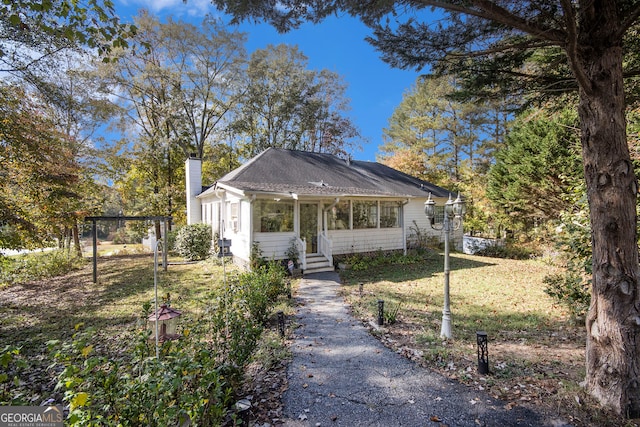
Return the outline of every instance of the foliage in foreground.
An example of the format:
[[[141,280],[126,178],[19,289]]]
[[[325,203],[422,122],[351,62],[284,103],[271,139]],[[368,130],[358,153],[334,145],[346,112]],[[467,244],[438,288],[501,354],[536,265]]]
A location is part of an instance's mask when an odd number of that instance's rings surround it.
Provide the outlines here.
[[[562,213],[561,218],[561,225],[557,228],[556,241],[556,246],[560,253],[560,261],[565,270],[561,273],[549,275],[543,280],[546,285],[545,292],[557,302],[569,310],[574,320],[581,320],[586,316],[591,300],[592,255],[591,238],[591,229],[589,221],[589,211],[583,186],[579,185],[574,191],[573,197],[574,201],[573,209]]]
[[[16,257],[6,257],[0,256],[0,286],[10,285],[29,282],[41,279],[63,275],[75,269],[80,267],[83,261],[72,253],[62,250],[57,250],[44,253],[32,253],[23,255]]]
[[[90,331],[77,331],[70,343],[49,342],[50,349],[55,349],[55,368],[60,370],[57,387],[64,391],[64,400],[70,407],[68,425],[146,425],[151,426],[182,425],[186,422],[196,425],[220,425],[234,420],[229,408],[242,377],[243,369],[250,360],[269,314],[280,295],[285,294],[284,273],[278,264],[271,264],[251,273],[243,273],[233,277],[205,298],[212,303],[190,322],[190,329],[183,329],[181,339],[163,344],[159,360],[155,358],[154,344],[149,342],[149,333],[144,331],[130,331],[128,342],[134,342],[129,350],[120,352],[118,357],[110,357],[100,352],[102,338]]]

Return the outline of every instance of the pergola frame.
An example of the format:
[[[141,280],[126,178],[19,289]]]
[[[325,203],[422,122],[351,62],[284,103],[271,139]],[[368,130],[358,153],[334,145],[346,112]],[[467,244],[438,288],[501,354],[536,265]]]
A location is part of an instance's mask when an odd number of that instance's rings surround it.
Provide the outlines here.
[[[163,270],[167,272],[167,244],[166,237],[168,230],[168,223],[172,220],[172,216],[91,216],[85,217],[85,221],[92,221],[93,257],[93,283],[97,283],[97,221],[163,221],[163,233],[164,239],[162,239],[163,245],[162,256]]]

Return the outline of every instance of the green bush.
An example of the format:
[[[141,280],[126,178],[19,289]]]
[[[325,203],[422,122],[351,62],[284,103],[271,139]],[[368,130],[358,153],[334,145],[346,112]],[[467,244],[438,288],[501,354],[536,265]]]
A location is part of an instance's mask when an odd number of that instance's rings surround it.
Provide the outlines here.
[[[64,399],[71,409],[65,425],[79,426],[98,425],[111,426],[230,425],[235,421],[230,407],[237,397],[233,393],[242,381],[244,369],[255,352],[266,321],[280,295],[285,292],[284,273],[278,263],[271,263],[253,272],[240,274],[231,277],[204,299],[210,305],[191,321],[179,340],[166,342],[162,346],[159,360],[154,357],[155,350],[147,332],[132,332],[129,337],[120,337],[127,348],[118,350],[116,357],[97,353],[105,348],[92,331],[76,332],[71,342],[52,341],[48,343],[58,365],[51,368],[59,370],[58,388],[64,392]],[[147,303],[142,311],[148,312],[151,305]]]
[[[168,231],[165,237],[167,246],[167,251],[172,252],[176,251],[175,250],[176,243],[176,239],[178,232],[177,230],[172,230]]]
[[[392,265],[406,265],[418,263],[423,261],[425,252],[423,248],[409,252],[406,256],[402,251],[380,251],[365,253],[358,253],[352,254],[342,257],[340,256],[334,257],[334,262],[337,263],[343,262],[349,265],[352,270],[357,271],[363,271],[373,267]]]
[[[566,307],[574,320],[579,321],[583,320],[589,308],[591,299],[590,288],[591,280],[586,280],[579,275],[572,272],[567,272],[563,274],[550,275],[544,278],[544,283],[547,285],[544,292]]]
[[[148,341],[149,333],[140,332],[130,358],[112,359],[94,352],[96,339],[92,331],[82,331],[75,334],[72,341],[67,343],[52,341],[48,343],[51,352],[55,347],[54,357],[61,372],[57,387],[64,391],[64,400],[69,405],[70,411],[65,424],[73,426],[97,425],[112,426],[156,426],[183,425],[190,421],[192,425],[221,425],[226,418],[232,394],[217,366],[216,349],[197,334],[185,334],[180,340],[163,343],[160,360],[152,356],[154,351]]]
[[[176,236],[174,250],[181,256],[190,261],[202,260],[208,258],[211,250],[212,232],[211,226],[207,224],[192,224],[184,227],[179,230]]]
[[[31,253],[14,257],[0,257],[0,285],[9,285],[28,282],[50,277],[60,276],[80,267],[83,262],[82,258],[77,257],[72,253],[62,250],[56,250],[42,253]]]
[[[591,229],[589,219],[589,211],[586,198],[582,184],[575,189],[572,200],[572,209],[561,213],[559,226],[556,230],[555,245],[559,254],[554,262],[565,269],[562,273],[548,276],[543,280],[547,285],[545,292],[568,309],[574,320],[582,320],[589,308],[591,299],[592,256],[591,239]]]

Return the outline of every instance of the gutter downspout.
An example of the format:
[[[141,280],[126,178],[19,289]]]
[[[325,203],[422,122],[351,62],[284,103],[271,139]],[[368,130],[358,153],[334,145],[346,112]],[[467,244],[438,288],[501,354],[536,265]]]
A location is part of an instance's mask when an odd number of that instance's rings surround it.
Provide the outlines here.
[[[401,227],[402,227],[403,249],[403,253],[405,257],[407,254],[407,234],[405,224],[405,218],[404,207],[408,204],[410,200],[408,198],[407,200],[401,203],[402,214],[401,216],[402,222]]]
[[[256,194],[253,194],[249,200],[249,256],[249,266],[250,268],[251,260],[251,249],[253,245],[254,241],[253,212],[253,208],[254,210],[253,204],[256,199]]]

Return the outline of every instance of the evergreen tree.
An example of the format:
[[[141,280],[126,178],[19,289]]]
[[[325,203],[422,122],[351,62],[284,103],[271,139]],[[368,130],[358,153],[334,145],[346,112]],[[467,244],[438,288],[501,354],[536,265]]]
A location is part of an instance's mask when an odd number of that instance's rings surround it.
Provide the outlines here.
[[[524,113],[512,124],[505,140],[506,146],[496,154],[496,161],[490,171],[487,194],[490,199],[500,207],[501,211],[511,218],[516,227],[526,231],[537,225],[542,225],[559,218],[560,214],[567,208],[567,193],[583,178],[579,148],[579,135],[576,111],[567,109],[557,112],[551,112],[540,109],[533,109]]]

